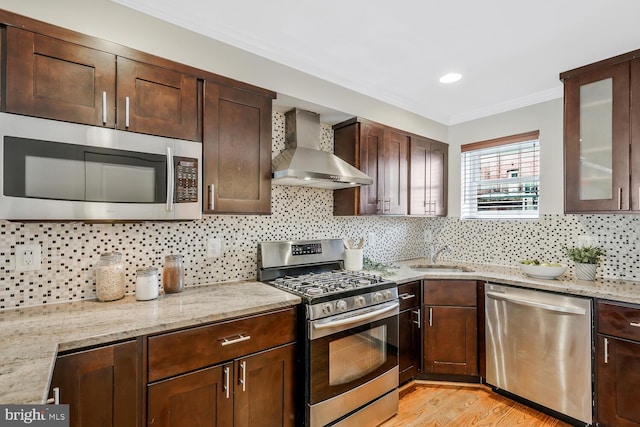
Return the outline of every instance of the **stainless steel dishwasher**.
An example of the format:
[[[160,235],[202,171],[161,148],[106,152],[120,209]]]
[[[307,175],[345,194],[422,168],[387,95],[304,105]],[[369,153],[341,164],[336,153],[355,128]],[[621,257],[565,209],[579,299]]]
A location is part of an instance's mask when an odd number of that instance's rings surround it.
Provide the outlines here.
[[[488,384],[588,424],[592,424],[592,350],[591,303],[590,299],[492,284],[486,284],[485,289],[486,343],[486,380]]]

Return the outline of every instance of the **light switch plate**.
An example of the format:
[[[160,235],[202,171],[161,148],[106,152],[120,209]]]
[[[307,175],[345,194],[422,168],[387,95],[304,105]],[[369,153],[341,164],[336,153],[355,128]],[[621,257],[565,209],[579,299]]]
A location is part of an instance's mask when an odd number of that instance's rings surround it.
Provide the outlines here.
[[[16,245],[15,250],[16,266],[15,271],[37,271],[41,269],[41,245],[28,244],[30,245]]]

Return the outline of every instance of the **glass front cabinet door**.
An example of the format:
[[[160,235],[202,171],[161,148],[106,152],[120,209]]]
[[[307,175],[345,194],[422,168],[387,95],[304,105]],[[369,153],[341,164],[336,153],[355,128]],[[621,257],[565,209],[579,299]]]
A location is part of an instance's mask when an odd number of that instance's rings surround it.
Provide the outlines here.
[[[625,62],[565,79],[564,84],[565,105],[564,118],[565,180],[565,213],[579,212],[626,211],[630,210],[631,199],[630,188],[630,62]]]

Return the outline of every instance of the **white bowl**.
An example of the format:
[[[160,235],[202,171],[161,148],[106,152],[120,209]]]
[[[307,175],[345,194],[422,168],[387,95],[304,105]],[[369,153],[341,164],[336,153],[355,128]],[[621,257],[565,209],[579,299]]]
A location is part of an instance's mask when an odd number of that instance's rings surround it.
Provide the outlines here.
[[[525,274],[531,277],[545,279],[554,279],[562,274],[566,271],[567,267],[566,265],[556,266],[543,266],[535,265],[519,264],[521,271]]]

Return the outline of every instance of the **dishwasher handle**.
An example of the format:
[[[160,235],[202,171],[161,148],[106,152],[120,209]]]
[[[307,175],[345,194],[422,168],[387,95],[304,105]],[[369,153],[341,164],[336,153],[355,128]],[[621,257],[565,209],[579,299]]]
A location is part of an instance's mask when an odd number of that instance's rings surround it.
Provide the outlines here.
[[[583,308],[568,306],[561,306],[535,301],[532,300],[495,292],[488,291],[486,294],[489,298],[510,302],[515,304],[544,309],[550,311],[568,314],[584,315],[588,312]]]

